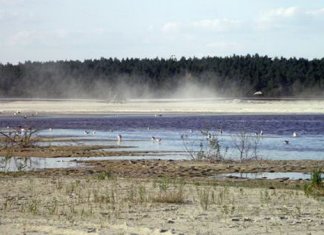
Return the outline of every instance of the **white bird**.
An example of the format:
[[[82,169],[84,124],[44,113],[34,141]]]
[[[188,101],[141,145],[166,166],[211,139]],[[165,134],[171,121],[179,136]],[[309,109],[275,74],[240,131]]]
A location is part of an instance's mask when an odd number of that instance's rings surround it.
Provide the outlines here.
[[[85,129],[84,134],[86,134],[86,135],[90,133],[90,131],[86,130]]]
[[[120,134],[117,135],[117,140],[118,142],[122,141],[122,135]]]
[[[295,137],[297,137],[299,135],[295,132],[293,132],[292,136]]]
[[[151,139],[153,142],[160,143],[162,139],[161,138],[157,138],[153,136],[152,135]]]

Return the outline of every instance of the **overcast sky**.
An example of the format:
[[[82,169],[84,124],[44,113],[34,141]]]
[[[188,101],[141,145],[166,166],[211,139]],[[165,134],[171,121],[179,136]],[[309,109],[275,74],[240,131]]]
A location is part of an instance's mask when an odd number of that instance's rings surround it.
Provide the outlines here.
[[[324,57],[324,0],[148,0],[0,0],[0,63],[12,63],[23,62],[27,60],[36,61],[61,60],[76,59],[80,60],[104,57],[112,57],[123,58],[127,57],[150,58],[161,57],[168,58],[174,54],[178,59],[182,56],[189,57],[242,55],[259,53],[261,55],[290,57],[319,58]]]

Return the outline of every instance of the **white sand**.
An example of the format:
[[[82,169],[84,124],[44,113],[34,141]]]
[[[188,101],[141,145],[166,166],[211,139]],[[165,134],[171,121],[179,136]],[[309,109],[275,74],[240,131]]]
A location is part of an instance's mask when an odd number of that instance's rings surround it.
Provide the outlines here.
[[[131,114],[132,113],[208,113],[228,113],[237,114],[244,113],[249,114],[258,113],[269,114],[273,113],[284,114],[294,113],[298,114],[313,113],[324,114],[324,100],[293,101],[289,100],[258,100],[203,100],[194,102],[190,101],[182,101],[176,100],[172,102],[167,101],[157,102],[158,101],[153,102],[137,101],[121,103],[112,103],[89,100],[67,100],[61,101],[57,100],[49,101],[26,101],[0,101],[0,113],[3,115],[13,114],[13,112],[18,111],[22,113],[35,113],[62,114],[98,114],[121,113]]]

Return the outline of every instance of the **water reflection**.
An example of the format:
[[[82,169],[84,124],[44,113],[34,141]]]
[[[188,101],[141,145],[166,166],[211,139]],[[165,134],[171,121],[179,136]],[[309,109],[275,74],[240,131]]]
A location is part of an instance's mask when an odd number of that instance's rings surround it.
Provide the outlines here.
[[[281,179],[300,180],[309,180],[311,176],[311,174],[310,173],[292,172],[260,172],[256,173],[235,173],[219,174],[213,177],[214,178],[234,178],[253,179]],[[324,174],[322,174],[322,177],[324,177]]]
[[[31,126],[40,130],[36,134],[40,139],[49,138],[55,141],[40,141],[35,144],[39,146],[69,146],[98,145],[109,146],[105,151],[129,151],[148,152],[140,156],[136,155],[136,159],[190,159],[188,151],[196,152],[207,145],[206,138],[201,135],[201,129],[207,129],[218,133],[219,143],[226,152],[226,158],[237,159],[239,154],[233,143],[233,136],[243,129],[250,133],[262,133],[262,140],[258,146],[258,154],[262,159],[285,160],[300,160],[305,159],[324,160],[324,115],[224,115],[214,116],[208,115],[169,116],[163,115],[163,117],[143,116],[96,117],[37,117],[29,119],[23,119],[8,117],[0,117],[0,130],[8,130],[6,126]],[[23,171],[48,168],[74,167],[78,165],[75,161],[88,159],[66,158],[37,158],[33,157],[27,158],[0,156],[0,171]],[[98,158],[102,160],[115,159],[134,159],[135,156],[116,156]],[[117,135],[122,135],[121,141],[117,142]],[[108,148],[119,144],[119,148]],[[294,132],[298,133],[297,137],[292,136]],[[162,140],[158,142],[153,140],[158,138]],[[133,145],[132,149],[128,148]]]
[[[0,157],[0,172],[10,172],[25,171],[29,171],[41,169],[54,168],[65,168],[76,167],[79,165],[76,160],[77,159],[65,158],[47,158],[27,157]]]

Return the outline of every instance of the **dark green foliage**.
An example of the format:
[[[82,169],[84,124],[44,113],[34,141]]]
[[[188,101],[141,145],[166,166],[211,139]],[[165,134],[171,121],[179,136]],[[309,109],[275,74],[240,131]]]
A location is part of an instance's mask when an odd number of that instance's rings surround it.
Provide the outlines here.
[[[251,96],[257,91],[262,91],[265,97],[285,97],[289,96],[318,97],[323,95],[324,81],[324,58],[311,60],[292,58],[271,58],[257,55],[223,57],[183,58],[177,60],[173,58],[167,59],[160,58],[150,59],[144,59],[128,58],[120,60],[115,58],[79,61],[27,62],[16,65],[8,64],[4,65],[0,64],[0,97],[28,97],[51,98],[106,98],[113,99],[125,85],[132,88],[128,96],[135,97],[143,96],[147,91],[151,91],[155,97],[165,96],[188,83],[209,87],[219,96],[244,97]]]

